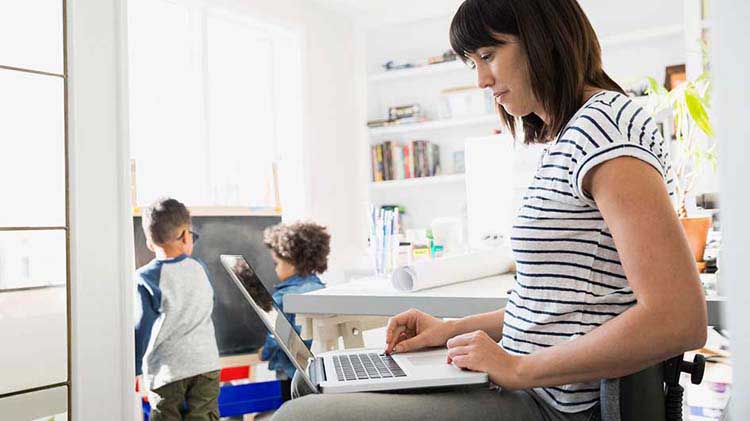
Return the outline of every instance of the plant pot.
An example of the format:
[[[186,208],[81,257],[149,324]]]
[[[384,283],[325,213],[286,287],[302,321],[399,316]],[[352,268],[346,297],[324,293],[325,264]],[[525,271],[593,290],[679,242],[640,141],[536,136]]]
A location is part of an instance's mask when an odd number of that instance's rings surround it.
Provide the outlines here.
[[[708,232],[711,222],[711,217],[705,216],[707,217],[688,217],[679,219],[682,225],[689,243],[693,255],[696,262],[702,262],[707,239]]]

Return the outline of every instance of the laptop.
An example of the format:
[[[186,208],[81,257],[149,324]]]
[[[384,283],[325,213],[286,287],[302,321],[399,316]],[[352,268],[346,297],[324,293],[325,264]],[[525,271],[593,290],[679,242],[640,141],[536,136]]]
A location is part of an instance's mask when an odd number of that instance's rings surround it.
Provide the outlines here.
[[[385,355],[382,348],[372,349],[353,349],[330,351],[315,355],[304,342],[296,330],[280,310],[254,270],[241,255],[220,255],[221,262],[250,305],[273,335],[309,387],[318,393],[339,393],[373,391],[384,391],[488,384],[488,377],[486,373],[471,372],[446,363],[447,352],[446,348],[391,355]]]

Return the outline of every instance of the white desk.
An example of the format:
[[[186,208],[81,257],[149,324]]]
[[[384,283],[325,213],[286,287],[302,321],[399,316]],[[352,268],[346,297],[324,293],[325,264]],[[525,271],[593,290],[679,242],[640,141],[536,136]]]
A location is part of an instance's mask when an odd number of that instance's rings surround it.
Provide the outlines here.
[[[315,347],[321,350],[332,350],[338,348],[338,338],[342,336],[345,348],[355,348],[364,347],[363,331],[385,326],[389,317],[411,308],[416,308],[438,317],[449,317],[456,318],[503,308],[506,304],[509,289],[513,286],[514,274],[506,274],[414,292],[404,292],[395,290],[387,278],[363,278],[303,294],[288,294],[284,296],[284,310],[296,314],[298,322],[303,326],[302,336],[313,338]]]
[[[330,286],[324,289],[302,294],[288,294],[284,296],[284,309],[291,313],[296,313],[305,337],[312,337],[324,351],[337,348],[339,336],[343,337],[345,348],[364,347],[361,331],[385,326],[388,317],[412,308],[416,308],[438,317],[457,318],[504,308],[514,281],[514,274],[505,274],[414,292],[403,292],[395,290],[385,278],[365,278]],[[707,298],[709,325],[721,325],[722,304],[726,299],[719,297]]]
[[[503,308],[507,302],[508,291],[513,287],[514,274],[504,274],[495,276],[413,292],[403,292],[395,290],[386,278],[364,278],[332,286],[304,294],[288,294],[284,296],[284,310],[293,313],[309,315],[350,315],[391,316],[414,307],[438,317],[452,317],[456,318]]]

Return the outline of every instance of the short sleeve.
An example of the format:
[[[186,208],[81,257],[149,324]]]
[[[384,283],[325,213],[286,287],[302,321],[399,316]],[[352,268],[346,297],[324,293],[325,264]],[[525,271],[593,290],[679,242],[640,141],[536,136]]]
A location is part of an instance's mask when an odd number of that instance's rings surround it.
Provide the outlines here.
[[[585,108],[562,133],[557,143],[571,155],[571,164],[569,174],[571,187],[575,196],[588,205],[596,207],[595,201],[583,190],[583,181],[590,170],[602,163],[620,157],[627,156],[639,159],[647,163],[657,170],[664,180],[668,170],[665,164],[666,154],[663,141],[652,118],[640,107],[624,96],[619,96],[622,100],[618,107],[616,101],[610,105],[603,103],[594,103]]]

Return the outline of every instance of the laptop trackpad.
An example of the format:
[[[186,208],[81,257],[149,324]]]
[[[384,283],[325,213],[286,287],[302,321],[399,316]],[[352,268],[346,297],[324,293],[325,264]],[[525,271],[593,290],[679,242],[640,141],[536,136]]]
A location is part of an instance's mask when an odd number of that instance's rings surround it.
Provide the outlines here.
[[[416,366],[430,365],[445,364],[446,360],[444,356],[436,355],[426,355],[422,356],[418,356],[406,357],[407,361]]]
[[[446,365],[447,350],[439,350],[437,351],[432,351],[424,352],[413,355],[403,355],[403,357],[411,364],[415,366],[436,365]]]

